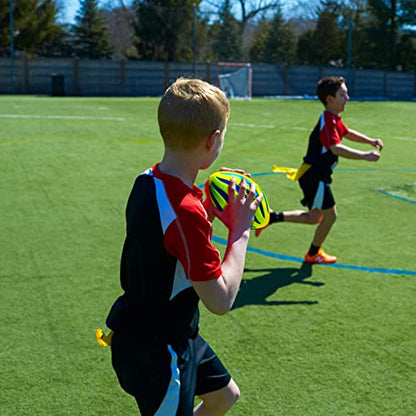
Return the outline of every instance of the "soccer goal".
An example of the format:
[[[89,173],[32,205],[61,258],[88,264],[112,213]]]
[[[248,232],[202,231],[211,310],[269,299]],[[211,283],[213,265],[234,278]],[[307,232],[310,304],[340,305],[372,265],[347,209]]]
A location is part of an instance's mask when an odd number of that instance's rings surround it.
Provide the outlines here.
[[[221,62],[217,64],[218,80],[219,86],[226,94],[228,98],[251,99],[252,95],[252,69],[250,63],[225,63]]]

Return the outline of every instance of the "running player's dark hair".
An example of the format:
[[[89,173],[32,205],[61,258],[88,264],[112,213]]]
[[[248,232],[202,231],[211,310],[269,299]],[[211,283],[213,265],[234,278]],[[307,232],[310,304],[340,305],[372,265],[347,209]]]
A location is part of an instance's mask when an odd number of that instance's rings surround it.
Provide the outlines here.
[[[345,81],[343,77],[325,77],[318,81],[316,93],[321,102],[326,106],[328,102],[326,102],[328,95],[335,97],[336,93],[340,87]]]

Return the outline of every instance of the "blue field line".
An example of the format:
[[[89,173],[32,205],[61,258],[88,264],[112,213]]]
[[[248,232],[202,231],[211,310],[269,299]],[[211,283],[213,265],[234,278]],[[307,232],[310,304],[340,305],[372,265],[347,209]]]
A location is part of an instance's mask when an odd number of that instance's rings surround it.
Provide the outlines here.
[[[416,201],[408,199],[408,198],[401,197],[385,191],[379,190],[376,191],[384,195],[395,198],[402,201],[408,202],[414,204],[416,204]]]
[[[332,264],[319,264],[319,266],[332,267],[341,269],[345,269],[361,271],[376,273],[386,274],[403,275],[409,275],[416,276],[416,271],[412,271],[396,269],[390,269],[369,267],[350,265],[346,265],[334,263]],[[300,263],[304,262],[303,258],[291,256],[284,255],[250,247],[248,247],[247,251],[262,255],[267,257],[276,258],[280,260],[292,261]],[[227,240],[214,236],[213,235],[212,241],[223,245],[227,245]]]
[[[250,175],[253,177],[263,176],[270,175],[274,175],[283,173],[286,174],[286,172],[274,172],[270,171],[272,172],[268,172],[254,173]]]

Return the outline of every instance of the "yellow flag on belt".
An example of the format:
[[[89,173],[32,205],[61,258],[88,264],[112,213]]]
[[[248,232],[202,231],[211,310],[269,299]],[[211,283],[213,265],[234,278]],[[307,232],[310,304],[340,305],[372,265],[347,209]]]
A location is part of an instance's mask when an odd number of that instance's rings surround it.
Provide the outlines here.
[[[113,334],[113,331],[110,331],[108,335],[105,334],[102,329],[96,329],[95,332],[97,340],[101,347],[102,346],[111,346],[111,342]]]
[[[272,170],[273,172],[278,173],[286,173],[287,178],[291,179],[291,180],[295,181],[299,180],[302,175],[311,167],[311,165],[306,163],[302,163],[300,167],[298,169],[294,168],[278,166],[277,165],[273,165]]]

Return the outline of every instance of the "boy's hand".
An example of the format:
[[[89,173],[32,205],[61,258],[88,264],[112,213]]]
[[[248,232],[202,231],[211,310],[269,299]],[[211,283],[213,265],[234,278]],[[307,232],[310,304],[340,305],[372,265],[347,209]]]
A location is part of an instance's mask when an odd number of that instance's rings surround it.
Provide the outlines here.
[[[244,180],[240,183],[239,192],[236,196],[236,182],[234,178],[231,178],[228,190],[228,203],[224,210],[220,211],[215,208],[212,210],[215,216],[217,216],[231,232],[240,235],[246,231],[248,231],[252,224],[254,218],[254,214],[262,199],[264,195],[260,195],[256,198],[254,198],[255,194],[255,185],[253,182],[249,192],[246,197],[247,182]]]
[[[205,198],[203,202],[203,205],[206,211],[211,222],[213,221],[215,217],[219,217],[218,213],[221,213],[221,211],[217,210],[212,203],[212,202],[209,196],[210,193],[209,188],[209,180],[207,180],[204,185]],[[251,178],[251,174],[244,171],[245,170],[239,169],[234,169],[225,167],[221,167],[220,171],[226,171],[239,173]],[[260,199],[259,204],[261,201]]]
[[[369,152],[365,152],[364,157],[365,160],[370,161],[374,161],[374,162],[379,160],[380,156],[380,155],[379,151],[367,151]]]
[[[384,145],[382,140],[380,139],[375,139],[374,141],[373,139],[372,146],[377,148],[381,151],[383,149]]]

